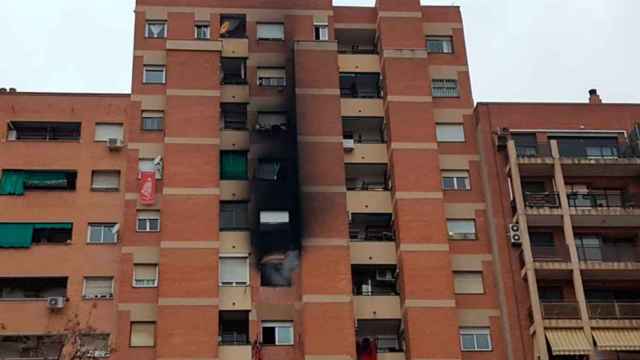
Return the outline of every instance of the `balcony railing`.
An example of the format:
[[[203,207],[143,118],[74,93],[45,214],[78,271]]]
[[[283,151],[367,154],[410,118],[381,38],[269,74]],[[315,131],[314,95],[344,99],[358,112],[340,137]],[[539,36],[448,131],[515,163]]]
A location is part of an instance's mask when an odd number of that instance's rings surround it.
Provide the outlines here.
[[[559,142],[558,144],[560,157],[569,158],[596,159],[639,158],[640,154],[631,144],[623,143],[613,145],[604,145],[594,144],[591,146],[587,144],[580,146],[563,145]],[[516,152],[519,157],[551,157],[551,148],[549,143],[544,142],[540,142],[535,144],[516,144]]]
[[[245,345],[249,344],[248,334],[239,332],[226,332],[222,331],[219,339],[220,341],[220,345]]]
[[[377,227],[373,228],[362,229],[354,228],[349,229],[349,232],[351,241],[394,241],[395,239],[394,233],[391,227]]]
[[[540,143],[528,145],[516,144],[516,152],[518,157],[551,157],[551,149],[549,143]]]
[[[579,319],[580,317],[579,307],[577,303],[567,302],[543,302],[541,305],[543,318],[548,319]]]
[[[550,192],[548,193],[524,193],[524,199],[526,207],[539,208],[543,208],[547,207],[552,208],[556,208],[560,207],[560,203],[559,194],[555,192]]]
[[[640,302],[588,302],[588,308],[590,317],[596,319],[636,319],[640,318]]]
[[[554,246],[532,246],[532,252],[534,260],[539,261],[569,261],[565,255],[561,254],[558,248]]]

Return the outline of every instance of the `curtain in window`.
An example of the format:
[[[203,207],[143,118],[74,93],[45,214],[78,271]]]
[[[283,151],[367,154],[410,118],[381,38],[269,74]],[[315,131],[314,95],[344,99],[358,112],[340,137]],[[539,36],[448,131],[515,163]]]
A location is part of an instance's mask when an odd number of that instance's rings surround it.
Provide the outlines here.
[[[24,195],[24,183],[26,176],[25,172],[21,171],[5,170],[2,173],[2,177],[0,180],[0,195]]]
[[[247,154],[243,152],[221,152],[221,179],[226,180],[245,180],[247,177]]]

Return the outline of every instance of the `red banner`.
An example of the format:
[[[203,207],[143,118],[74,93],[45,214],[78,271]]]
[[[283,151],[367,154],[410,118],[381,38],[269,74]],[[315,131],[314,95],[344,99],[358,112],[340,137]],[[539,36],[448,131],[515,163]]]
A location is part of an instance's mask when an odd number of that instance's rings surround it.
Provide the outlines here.
[[[156,183],[155,171],[142,171],[140,177],[140,181],[139,200],[141,204],[151,205],[155,203]]]

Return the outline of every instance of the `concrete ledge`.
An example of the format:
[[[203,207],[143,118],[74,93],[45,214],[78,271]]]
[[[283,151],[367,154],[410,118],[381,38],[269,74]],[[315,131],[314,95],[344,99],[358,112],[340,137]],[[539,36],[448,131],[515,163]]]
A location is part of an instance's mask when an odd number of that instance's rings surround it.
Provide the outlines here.
[[[430,300],[406,299],[403,305],[404,308],[412,307],[416,307],[421,308],[419,307],[434,308],[455,308],[456,304],[454,299]]]
[[[218,298],[168,298],[158,298],[158,306],[218,306]]]
[[[197,138],[175,137],[165,137],[164,141],[167,144],[181,144],[204,145],[220,145],[220,138]]]
[[[166,96],[191,96],[214,97],[218,97],[222,94],[220,90],[193,89],[166,89]]]
[[[222,51],[222,42],[209,40],[210,41],[192,40],[166,40],[166,50],[176,50],[199,51]]]
[[[427,103],[432,102],[432,97],[430,96],[413,96],[393,95],[389,95],[385,98],[387,102],[410,102]]]
[[[449,244],[421,244],[417,243],[413,244],[409,243],[401,243],[398,249],[399,253],[404,251],[409,252],[449,252],[450,250]]]
[[[410,11],[382,11],[378,12],[378,17],[391,17],[418,18],[422,18],[422,13],[418,11],[414,12]]]
[[[160,248],[165,248],[165,249],[169,248],[174,249],[216,249],[220,247],[220,241],[160,241]]]
[[[423,49],[390,49],[383,51],[383,58],[402,58],[423,59],[427,59],[427,51]]]
[[[346,303],[351,302],[353,296],[349,295],[303,295],[302,300],[303,303]]]
[[[327,51],[332,51],[337,52],[338,48],[336,41],[296,41],[294,47],[296,51],[301,50]]]
[[[394,150],[406,150],[404,149],[418,150],[422,149],[427,150],[437,150],[438,148],[438,144],[436,143],[424,142],[426,143],[419,143],[399,142],[392,142],[391,145],[391,149]]]
[[[397,191],[395,193],[394,200],[417,199],[443,199],[443,192],[403,192]]]

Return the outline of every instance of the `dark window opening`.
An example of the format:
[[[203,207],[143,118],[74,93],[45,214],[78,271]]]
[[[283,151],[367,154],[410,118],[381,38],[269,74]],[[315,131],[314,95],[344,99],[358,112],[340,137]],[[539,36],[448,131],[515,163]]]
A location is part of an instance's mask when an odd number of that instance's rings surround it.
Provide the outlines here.
[[[525,193],[540,194],[545,193],[546,191],[546,187],[544,182],[542,181],[526,181],[522,183],[522,187]]]
[[[244,345],[249,344],[249,311],[219,311],[219,341],[220,345]]]
[[[66,243],[72,239],[72,223],[0,223],[0,248],[30,248],[33,243],[41,244],[54,243]]]
[[[248,206],[247,202],[220,202],[220,230],[244,230],[249,227]]]
[[[235,130],[243,130],[247,129],[247,104],[243,103],[221,103],[221,114],[222,124],[224,129]]]
[[[404,347],[403,344],[403,336],[401,328],[401,319],[391,319],[377,320],[357,320],[356,331],[358,360],[370,359],[371,352],[377,350],[378,353],[391,352],[402,352]],[[377,348],[372,348],[373,345]]]
[[[222,84],[247,84],[246,75],[246,59],[232,58],[221,58],[221,68]]]
[[[611,137],[560,137],[550,138],[550,140],[557,140],[560,156],[565,157],[592,158],[617,158],[619,154],[618,138],[613,136]]]
[[[261,286],[266,287],[291,287],[292,283],[293,273],[297,270],[298,262],[298,253],[293,251],[286,253],[276,253],[263,257],[263,258],[260,264],[261,278]]]
[[[371,29],[335,29],[335,35],[338,45],[338,53],[357,54],[373,54],[377,53],[377,44],[376,31]]]
[[[33,229],[32,242],[36,244],[57,244],[66,243],[70,241],[72,237],[72,233],[71,229],[42,228],[40,229]]]
[[[538,156],[538,144],[536,134],[532,133],[518,133],[510,135],[515,144],[516,150],[518,156]]]
[[[67,291],[67,277],[52,277],[30,278],[0,278],[0,298],[5,299],[39,299],[51,297],[66,297]]]
[[[239,14],[223,14],[220,18],[220,37],[225,38],[246,38],[246,16]]]
[[[342,117],[343,131],[343,139],[353,139],[354,143],[359,144],[379,144],[386,143],[386,136],[384,124],[384,118],[370,117],[355,118],[353,117]]]
[[[8,140],[39,141],[76,141],[80,140],[81,132],[81,123],[61,122],[18,122],[14,121],[9,123],[8,128]]]
[[[349,225],[350,241],[392,241],[395,239],[393,226],[392,215],[390,214],[353,213],[352,213]]]
[[[380,75],[379,73],[340,73],[340,92],[342,97],[357,98],[379,98],[382,94],[381,90]]]
[[[541,302],[546,303],[562,303],[564,298],[563,294],[562,287],[556,286],[540,286],[539,289],[539,298]]]
[[[256,179],[276,182],[286,182],[286,164],[284,160],[268,159],[259,159],[256,174]]]
[[[390,188],[386,164],[356,164],[350,163],[345,165],[347,191],[388,191]]]
[[[386,266],[352,265],[353,294],[361,296],[391,296],[400,295],[397,287],[396,266]]]
[[[275,345],[276,343],[276,328],[274,327],[264,327],[262,330],[262,338],[263,344],[270,345]]]

